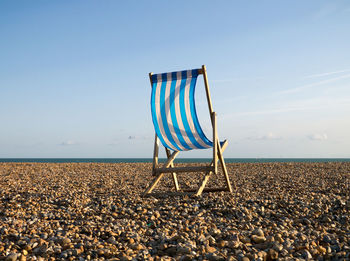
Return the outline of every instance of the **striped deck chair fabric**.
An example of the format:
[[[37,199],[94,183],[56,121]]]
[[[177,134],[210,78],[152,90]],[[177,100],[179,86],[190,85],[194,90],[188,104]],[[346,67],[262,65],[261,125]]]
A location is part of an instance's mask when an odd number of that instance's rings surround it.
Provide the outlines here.
[[[151,113],[154,126],[157,135],[164,146],[174,151],[185,151],[195,149],[202,149],[211,148],[213,144],[205,135],[199,123],[196,111],[195,100],[195,90],[198,74],[198,69],[190,70],[166,73],[152,75]]]

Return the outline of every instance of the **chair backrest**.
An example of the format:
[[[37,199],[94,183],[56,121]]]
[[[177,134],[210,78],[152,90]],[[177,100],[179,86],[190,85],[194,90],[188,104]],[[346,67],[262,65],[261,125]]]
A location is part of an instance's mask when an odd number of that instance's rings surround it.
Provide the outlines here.
[[[152,118],[155,130],[158,137],[164,146],[174,151],[184,151],[186,150],[212,148],[213,144],[205,135],[199,123],[196,111],[195,102],[195,89],[197,78],[200,73],[200,69],[189,70],[151,75],[152,90],[151,99],[151,108]]]

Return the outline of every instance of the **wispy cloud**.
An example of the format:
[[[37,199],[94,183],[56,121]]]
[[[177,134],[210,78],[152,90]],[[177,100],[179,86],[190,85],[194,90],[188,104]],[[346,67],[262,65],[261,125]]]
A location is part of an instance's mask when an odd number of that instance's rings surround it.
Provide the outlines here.
[[[340,10],[341,6],[339,6],[334,0],[333,2],[329,2],[326,4],[325,4],[314,13],[312,17],[313,19],[318,20],[322,19],[336,13],[336,12]]]
[[[264,110],[254,111],[244,112],[234,113],[234,115],[256,115],[269,114],[280,113],[294,111],[305,110],[305,108],[301,107],[288,107],[284,108],[280,108]]]
[[[234,79],[216,79],[218,80],[213,80],[210,82],[217,83],[231,83],[235,81]]]
[[[80,144],[76,142],[71,140],[66,140],[68,141],[63,141],[63,142],[59,144],[63,146],[77,145]]]
[[[289,89],[279,92],[281,94],[288,94],[297,92],[310,88],[317,86],[324,85],[330,83],[332,83],[336,81],[348,78],[350,78],[350,74],[346,74],[346,75],[341,76],[329,79],[316,82],[309,84],[304,85],[294,88]]]
[[[148,136],[140,136],[134,135],[130,135],[126,137],[120,137],[116,139],[115,139],[109,143],[107,143],[107,145],[112,146],[120,146],[124,144],[125,144],[126,141],[130,141],[130,142],[138,140],[139,141],[145,140],[149,140],[152,138]]]
[[[328,139],[328,135],[325,133],[322,134],[317,133],[313,134],[307,135],[307,137],[309,140],[318,141],[323,141]]]
[[[140,136],[130,135],[129,137],[128,135],[128,140],[147,140],[151,138],[148,136]]]
[[[266,135],[260,136],[251,137],[247,137],[248,140],[280,140],[283,138],[280,136],[278,136],[271,132],[267,133]]]
[[[310,78],[314,78],[327,76],[337,74],[346,72],[350,72],[350,69],[345,70],[335,71],[323,73],[310,75],[309,76],[305,76],[304,79]]]
[[[226,119],[234,116],[243,116],[273,114],[301,111],[320,110],[324,109],[337,108],[348,108],[350,105],[350,97],[339,98],[325,97],[315,97],[315,98],[300,100],[293,101],[278,108],[263,109],[255,111],[245,111],[233,113],[226,114],[222,117]]]

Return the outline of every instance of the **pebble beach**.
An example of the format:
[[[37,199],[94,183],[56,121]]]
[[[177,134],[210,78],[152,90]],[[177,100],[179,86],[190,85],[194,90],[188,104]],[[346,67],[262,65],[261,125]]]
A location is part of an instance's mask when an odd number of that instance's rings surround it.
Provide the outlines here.
[[[350,162],[331,162],[327,163],[233,163],[227,164],[231,182],[237,184],[233,192],[204,193],[199,198],[187,193],[175,193],[171,176],[167,174],[151,196],[142,197],[143,192],[152,179],[150,163],[0,163],[0,260],[225,260],[350,260]],[[203,175],[191,173],[178,175],[180,188],[197,187]],[[224,180],[219,172],[218,177],[213,176],[207,186],[223,186]]]

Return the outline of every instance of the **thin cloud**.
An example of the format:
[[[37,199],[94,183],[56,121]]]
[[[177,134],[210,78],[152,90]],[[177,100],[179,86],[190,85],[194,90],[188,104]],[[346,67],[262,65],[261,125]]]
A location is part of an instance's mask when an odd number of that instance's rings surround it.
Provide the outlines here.
[[[267,109],[267,110],[250,111],[240,112],[226,114],[222,117],[226,119],[235,116],[249,116],[271,114],[285,113],[292,112],[300,111],[319,110],[331,108],[343,108],[350,105],[350,98],[344,97],[346,98],[333,98],[329,97],[325,98],[315,98],[298,101],[293,102],[288,105],[284,107]]]
[[[137,140],[135,139],[140,140],[147,140],[151,138],[148,136],[138,136],[130,135],[129,137],[128,135],[128,140]]]
[[[307,108],[301,107],[291,107],[287,108],[273,109],[267,110],[255,111],[245,112],[235,113],[232,115],[259,115],[268,114],[281,113],[295,111],[305,110]],[[307,109],[309,109],[308,107]]]
[[[328,135],[325,133],[322,134],[317,133],[313,134],[307,135],[307,137],[309,140],[316,141],[323,141],[328,139]]]
[[[350,78],[350,74],[346,74],[346,75],[341,76],[325,80],[320,81],[313,83],[305,85],[290,89],[279,92],[281,94],[288,94],[297,92],[310,88],[317,86],[318,86],[330,83],[343,79]]]
[[[266,135],[253,137],[249,137],[246,139],[251,140],[280,140],[283,138],[280,136],[278,136],[271,132],[267,133]]]
[[[130,135],[128,136],[123,138],[119,138],[110,142],[111,143],[107,143],[107,145],[112,146],[119,146],[123,144],[124,144],[125,140],[131,141],[136,140],[148,140],[152,138],[148,136],[142,136]]]
[[[350,72],[350,69],[346,69],[348,70],[344,70],[329,72],[319,74],[315,74],[304,77],[304,79],[310,78],[314,78],[327,76],[337,74],[346,72]]]
[[[65,146],[78,145],[78,143],[74,141],[70,140],[66,141],[62,141],[64,142],[60,143],[61,146]]]
[[[318,20],[323,19],[330,16],[331,15],[335,15],[333,14],[337,13],[341,8],[342,7],[334,2],[328,2],[328,3],[322,6],[315,12],[312,16],[313,19]]]
[[[230,83],[234,82],[234,79],[220,79],[216,80],[212,80],[213,83]]]

